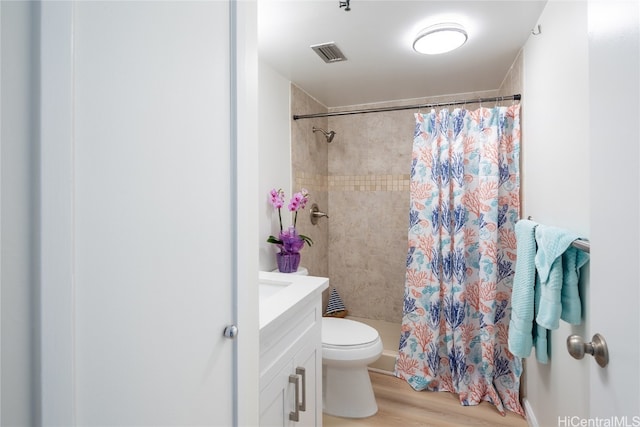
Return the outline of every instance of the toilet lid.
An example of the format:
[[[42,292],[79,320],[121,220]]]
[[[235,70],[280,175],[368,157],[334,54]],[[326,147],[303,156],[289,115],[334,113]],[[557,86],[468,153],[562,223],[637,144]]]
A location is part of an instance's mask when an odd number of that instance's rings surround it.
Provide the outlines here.
[[[351,346],[365,344],[375,341],[379,336],[377,330],[363,323],[343,318],[322,317],[322,343],[335,346]]]

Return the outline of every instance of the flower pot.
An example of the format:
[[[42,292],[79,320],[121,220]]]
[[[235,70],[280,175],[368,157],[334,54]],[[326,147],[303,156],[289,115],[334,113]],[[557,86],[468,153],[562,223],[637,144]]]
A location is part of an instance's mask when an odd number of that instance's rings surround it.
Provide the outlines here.
[[[292,273],[297,271],[300,261],[300,253],[288,253],[280,252],[276,254],[277,260],[278,270],[283,273]]]

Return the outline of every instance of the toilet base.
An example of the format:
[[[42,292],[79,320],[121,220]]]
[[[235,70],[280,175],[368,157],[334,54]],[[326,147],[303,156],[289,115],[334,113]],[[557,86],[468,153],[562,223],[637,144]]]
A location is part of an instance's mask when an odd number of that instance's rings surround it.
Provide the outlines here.
[[[377,413],[378,409],[368,371],[367,366],[342,368],[323,364],[323,411],[329,415],[350,418],[363,418],[371,416]]]

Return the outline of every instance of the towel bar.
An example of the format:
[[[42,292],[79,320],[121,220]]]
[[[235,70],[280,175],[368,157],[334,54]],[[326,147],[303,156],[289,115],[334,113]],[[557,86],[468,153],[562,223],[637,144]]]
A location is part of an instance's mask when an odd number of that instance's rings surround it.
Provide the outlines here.
[[[572,246],[587,253],[590,253],[590,242],[585,240],[576,240],[572,242]]]
[[[572,242],[572,247],[574,247],[578,249],[587,253],[590,253],[590,242],[586,240],[583,240],[579,239]],[[533,216],[528,216],[527,219],[529,220],[533,220]]]

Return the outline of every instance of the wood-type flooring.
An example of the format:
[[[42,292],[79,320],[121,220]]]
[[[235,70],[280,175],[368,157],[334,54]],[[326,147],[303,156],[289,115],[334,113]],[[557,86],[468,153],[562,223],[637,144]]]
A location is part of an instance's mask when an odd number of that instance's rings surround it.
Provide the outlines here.
[[[419,427],[447,427],[470,426],[497,427],[527,427],[527,422],[523,417],[511,412],[507,412],[506,416],[502,416],[492,404],[483,401],[480,405],[467,407],[460,405],[457,395],[445,392],[419,392],[412,389],[404,380],[385,374],[374,372],[370,372],[374,392],[378,406],[378,413],[371,417],[360,419],[342,418],[323,414],[323,423],[324,427]]]

